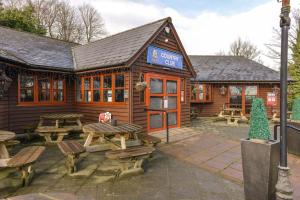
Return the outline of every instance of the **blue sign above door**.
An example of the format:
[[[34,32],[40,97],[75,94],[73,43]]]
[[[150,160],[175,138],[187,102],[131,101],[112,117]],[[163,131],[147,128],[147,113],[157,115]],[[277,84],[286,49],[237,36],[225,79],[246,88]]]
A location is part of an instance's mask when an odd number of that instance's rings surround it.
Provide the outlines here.
[[[180,54],[169,51],[159,48],[153,46],[149,46],[147,52],[147,63],[153,64],[160,65],[172,68],[181,69],[183,68],[183,56]]]

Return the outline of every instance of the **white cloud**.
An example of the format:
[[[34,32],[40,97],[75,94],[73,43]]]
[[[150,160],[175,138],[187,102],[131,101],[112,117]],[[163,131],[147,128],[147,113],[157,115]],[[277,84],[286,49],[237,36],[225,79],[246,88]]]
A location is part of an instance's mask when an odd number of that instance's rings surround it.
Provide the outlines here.
[[[272,31],[273,27],[279,27],[279,17],[281,4],[274,0],[256,7],[246,12],[241,13],[229,16],[225,16],[211,11],[201,11],[193,17],[186,16],[181,12],[172,8],[143,2],[144,1],[116,0],[86,0],[92,4],[98,9],[105,21],[107,30],[111,34],[126,30],[164,17],[171,16],[178,33],[188,54],[196,54],[203,55],[214,54],[222,50],[227,51],[231,43],[238,37],[249,40],[256,45],[264,52],[267,52],[264,44],[270,42],[273,35]],[[262,58],[265,64],[273,68],[278,68],[273,61],[262,55]],[[295,6],[299,7],[299,2],[292,0],[292,7]],[[75,4],[82,2],[83,0],[74,0]]]

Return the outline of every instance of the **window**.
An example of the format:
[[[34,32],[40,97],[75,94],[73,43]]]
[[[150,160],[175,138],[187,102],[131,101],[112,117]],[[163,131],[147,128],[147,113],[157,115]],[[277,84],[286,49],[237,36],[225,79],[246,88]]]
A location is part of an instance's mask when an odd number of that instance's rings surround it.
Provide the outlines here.
[[[242,86],[230,86],[229,89],[230,96],[229,100],[230,106],[231,108],[235,108],[242,109]]]
[[[81,78],[77,78],[76,81],[76,98],[77,102],[81,102],[82,100],[82,82]]]
[[[34,85],[35,79],[34,81],[34,76],[21,76],[20,81],[20,102],[33,102],[34,100]]]
[[[112,102],[112,75],[105,75],[104,78],[104,86],[103,90],[104,94],[103,101],[106,102]]]
[[[50,101],[50,78],[38,78],[38,100],[41,102],[45,102]]]
[[[125,87],[124,75],[122,74],[117,74],[115,77],[115,102],[124,102],[124,85]]]
[[[118,103],[125,102],[125,78],[124,74],[117,73],[119,74],[109,74],[101,75],[90,77],[84,76],[77,79],[76,86],[76,98],[77,102],[92,103],[92,102],[97,103],[105,102],[106,103],[114,102]]]
[[[185,79],[181,79],[180,89],[181,88],[180,90],[181,100],[182,103],[185,103]]]
[[[84,102],[90,102],[92,101],[91,96],[91,78],[84,78]]]
[[[253,99],[257,97],[258,91],[257,93],[258,87],[256,86],[246,86],[245,89],[245,110],[246,114],[250,114],[251,110],[251,107]]]
[[[211,102],[212,100],[212,94],[211,85],[209,84],[200,84],[194,83],[196,84],[192,84],[191,89],[191,101],[194,102]]]
[[[19,78],[19,102],[22,106],[23,103],[27,105],[30,104],[41,104],[45,105],[45,103],[48,104],[63,102],[65,101],[65,80],[50,76],[28,75],[20,75]]]
[[[99,77],[94,77],[93,80],[93,101],[96,102],[100,102],[101,92],[100,90],[101,86],[101,78]]]
[[[65,97],[64,96],[64,81],[61,79],[54,79],[53,82],[53,100],[57,102],[63,102]]]

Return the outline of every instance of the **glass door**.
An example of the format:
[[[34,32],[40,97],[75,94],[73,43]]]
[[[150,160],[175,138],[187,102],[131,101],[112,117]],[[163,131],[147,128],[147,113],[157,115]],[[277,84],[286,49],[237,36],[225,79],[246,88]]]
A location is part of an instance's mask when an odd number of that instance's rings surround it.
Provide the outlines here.
[[[169,77],[153,74],[152,75],[148,74],[147,77],[147,82],[149,86],[147,93],[148,107],[151,111],[148,111],[148,131],[162,130],[166,128],[166,115],[162,110],[168,111],[168,121],[169,127],[175,127],[179,126],[180,106],[180,79],[175,77]]]

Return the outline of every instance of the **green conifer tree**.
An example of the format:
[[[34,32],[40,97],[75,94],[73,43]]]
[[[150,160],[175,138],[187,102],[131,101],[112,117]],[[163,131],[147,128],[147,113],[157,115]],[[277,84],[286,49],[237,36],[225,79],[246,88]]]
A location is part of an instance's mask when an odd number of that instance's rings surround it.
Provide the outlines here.
[[[300,120],[300,98],[296,98],[293,103],[292,112],[292,120]]]
[[[269,126],[265,108],[263,100],[260,98],[255,98],[252,103],[251,113],[250,120],[249,138],[252,139],[258,139],[265,140],[269,140],[271,135],[270,134]]]

